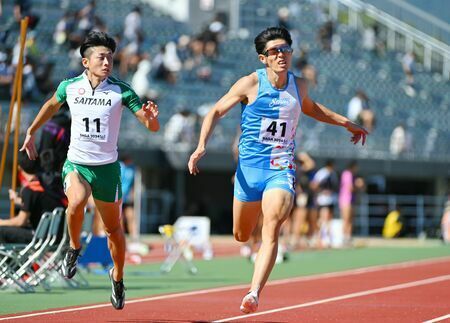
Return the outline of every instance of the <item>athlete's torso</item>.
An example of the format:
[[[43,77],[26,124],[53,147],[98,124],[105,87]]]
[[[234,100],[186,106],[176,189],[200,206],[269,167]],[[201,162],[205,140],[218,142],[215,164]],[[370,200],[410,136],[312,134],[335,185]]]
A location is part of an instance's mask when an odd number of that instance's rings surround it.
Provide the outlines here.
[[[239,143],[239,162],[244,165],[266,169],[295,169],[294,155],[296,130],[301,112],[301,99],[297,87],[295,77],[291,72],[288,72],[288,80],[284,89],[275,89],[270,83],[267,77],[266,69],[260,69],[256,71],[258,76],[258,91],[256,99],[252,104],[242,104],[241,126],[242,132]]]
[[[77,77],[62,81],[57,90],[57,101],[62,102],[67,101],[70,109],[72,119],[70,144],[67,157],[72,162],[87,165],[102,165],[111,163],[116,161],[118,156],[117,149],[118,136],[123,106],[127,107],[134,113],[141,108],[141,103],[138,97],[132,89],[125,83],[112,77],[108,77],[93,90],[86,73]]]

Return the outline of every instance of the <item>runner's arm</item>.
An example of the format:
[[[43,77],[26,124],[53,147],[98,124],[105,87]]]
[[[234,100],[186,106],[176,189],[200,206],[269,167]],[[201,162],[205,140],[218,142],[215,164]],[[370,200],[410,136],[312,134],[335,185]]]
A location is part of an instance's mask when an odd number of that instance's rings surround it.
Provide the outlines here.
[[[148,129],[153,132],[159,131],[160,127],[160,126],[158,118],[159,112],[157,104],[151,101],[147,101],[147,103],[143,104],[141,109],[136,112],[135,115],[138,120]]]
[[[27,154],[30,159],[35,160],[38,156],[34,141],[35,134],[37,130],[55,114],[59,109],[63,103],[58,101],[55,94],[51,98],[44,103],[39,112],[30,126],[27,130],[25,139],[20,151],[26,150]]]
[[[206,152],[206,145],[219,119],[225,115],[238,103],[247,99],[249,90],[254,86],[257,81],[257,77],[252,74],[238,80],[230,89],[213,107],[207,114],[204,119],[202,125],[198,144],[196,149],[191,156],[188,165],[190,174],[196,175],[199,171],[197,167],[197,163]]]
[[[297,85],[299,89],[302,101],[302,112],[311,117],[319,121],[327,123],[344,127],[352,134],[351,142],[355,144],[359,142],[362,138],[362,144],[364,145],[366,139],[366,135],[368,134],[367,130],[360,126],[352,122],[347,118],[329,109],[323,105],[319,103],[315,102],[309,97],[308,92],[306,81],[302,79],[297,79]]]

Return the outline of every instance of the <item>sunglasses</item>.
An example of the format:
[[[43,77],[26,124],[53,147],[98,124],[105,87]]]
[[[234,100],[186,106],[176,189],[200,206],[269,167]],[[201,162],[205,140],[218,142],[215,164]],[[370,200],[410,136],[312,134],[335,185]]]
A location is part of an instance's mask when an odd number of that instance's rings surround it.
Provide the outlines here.
[[[293,49],[288,45],[281,45],[283,46],[268,49],[262,54],[267,57],[268,56],[276,55],[279,53],[289,54],[293,52]]]

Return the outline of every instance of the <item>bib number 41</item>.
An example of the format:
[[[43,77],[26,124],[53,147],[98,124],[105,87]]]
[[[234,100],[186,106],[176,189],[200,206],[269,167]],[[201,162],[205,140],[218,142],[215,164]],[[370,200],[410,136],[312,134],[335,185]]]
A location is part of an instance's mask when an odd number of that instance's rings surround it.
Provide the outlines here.
[[[292,131],[291,122],[288,120],[278,119],[262,118],[260,131],[259,140],[262,143],[274,145],[288,145],[290,140]]]

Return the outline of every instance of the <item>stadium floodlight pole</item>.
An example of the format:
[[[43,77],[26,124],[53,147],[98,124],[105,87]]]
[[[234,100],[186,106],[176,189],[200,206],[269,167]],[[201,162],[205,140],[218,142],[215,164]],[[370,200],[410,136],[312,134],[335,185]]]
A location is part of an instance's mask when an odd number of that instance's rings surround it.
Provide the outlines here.
[[[17,81],[17,94],[15,108],[16,115],[15,116],[14,142],[12,170],[12,182],[11,189],[15,192],[17,185],[17,179],[18,157],[19,141],[20,123],[22,95],[23,66],[24,64],[23,58],[26,39],[26,35],[28,24],[29,19],[30,18],[26,17],[21,20],[20,37],[20,51],[18,65],[16,70],[16,74],[18,74]],[[14,200],[10,200],[10,217],[13,218],[14,216]]]

